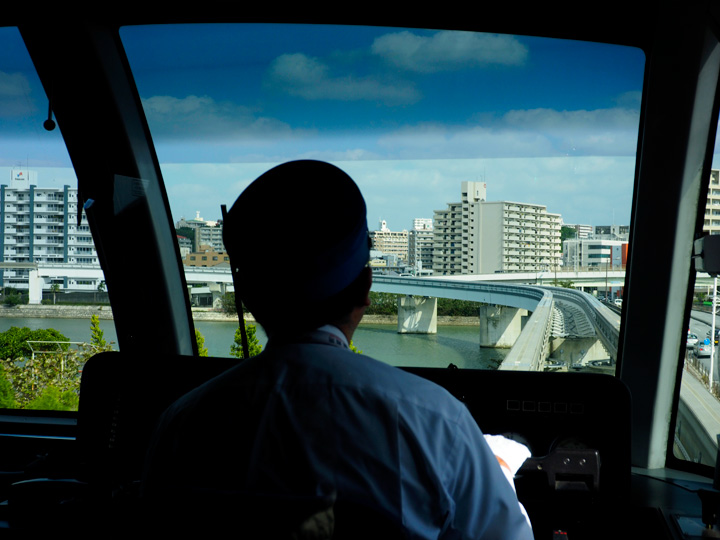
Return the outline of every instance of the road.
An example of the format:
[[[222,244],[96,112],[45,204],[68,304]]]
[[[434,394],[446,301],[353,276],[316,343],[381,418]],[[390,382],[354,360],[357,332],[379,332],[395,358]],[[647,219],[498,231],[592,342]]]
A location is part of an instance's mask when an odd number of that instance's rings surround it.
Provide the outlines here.
[[[710,331],[712,322],[712,314],[710,313],[692,310],[689,325],[690,332],[696,334],[700,340],[705,339]],[[719,350],[718,346],[715,346],[714,357],[714,364],[713,369],[714,375],[713,380],[717,381],[720,380],[718,366],[720,359],[718,356]],[[704,357],[699,359],[709,372],[711,360],[710,357]],[[716,316],[716,327],[720,327],[720,316]]]

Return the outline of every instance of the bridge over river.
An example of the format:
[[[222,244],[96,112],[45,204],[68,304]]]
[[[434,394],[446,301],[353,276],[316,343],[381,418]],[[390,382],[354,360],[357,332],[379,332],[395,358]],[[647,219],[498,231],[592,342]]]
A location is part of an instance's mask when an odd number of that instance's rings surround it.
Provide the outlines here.
[[[500,369],[507,370],[543,370],[549,365],[548,360],[555,360],[550,365],[577,365],[600,360],[615,361],[619,335],[620,317],[616,312],[592,296],[581,291],[549,286],[518,285],[425,278],[374,276],[372,290],[425,299],[448,298],[481,302],[485,305],[479,309],[480,346],[495,346],[512,347]],[[398,331],[417,332],[432,331],[433,310],[436,310],[436,303],[401,298],[398,307]]]
[[[601,360],[614,361],[617,348],[620,319],[608,306],[583,291],[547,286],[551,275],[556,279],[572,281],[577,287],[607,285],[624,282],[624,270],[607,270],[603,272],[569,272],[521,274],[498,274],[479,276],[460,276],[429,278],[374,276],[373,291],[400,294],[398,327],[401,332],[433,332],[437,297],[483,302],[479,315],[481,346],[512,348],[500,368],[506,370],[542,370],[548,367],[548,360],[565,365],[583,365],[590,361]],[[96,265],[39,264],[29,263],[29,303],[40,303],[43,291],[56,281],[101,281],[103,271]],[[193,268],[184,266],[186,280],[194,295],[206,289],[212,298],[233,289],[229,267]]]

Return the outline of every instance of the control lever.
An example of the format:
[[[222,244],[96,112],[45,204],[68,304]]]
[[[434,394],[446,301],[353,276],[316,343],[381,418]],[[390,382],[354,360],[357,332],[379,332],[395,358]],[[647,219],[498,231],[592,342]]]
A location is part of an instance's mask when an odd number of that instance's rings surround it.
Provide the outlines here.
[[[518,470],[517,475],[535,475],[543,472],[546,476],[549,487],[557,491],[572,491],[595,492],[599,491],[600,456],[598,450],[588,449],[569,449],[557,448],[548,455],[540,458],[534,457],[528,458]]]

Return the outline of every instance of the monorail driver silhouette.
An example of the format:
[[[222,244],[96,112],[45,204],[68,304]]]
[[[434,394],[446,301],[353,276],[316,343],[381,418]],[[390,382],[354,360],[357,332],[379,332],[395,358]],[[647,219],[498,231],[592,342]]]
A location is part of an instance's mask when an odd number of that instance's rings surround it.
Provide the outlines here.
[[[263,174],[242,193],[225,217],[223,235],[234,273],[236,299],[243,302],[268,334],[266,350],[200,387],[174,404],[160,421],[144,487],[147,495],[201,498],[205,493],[253,494],[300,500],[324,496],[332,508],[359,507],[381,516],[407,538],[439,538],[531,539],[533,535],[511,484],[512,474],[527,456],[513,447],[506,458],[513,470],[505,473],[466,407],[436,384],[352,351],[348,345],[369,303],[371,277],[365,201],[352,179],[334,165],[315,161],[296,161],[280,165]],[[342,527],[341,513],[336,514],[336,527]]]

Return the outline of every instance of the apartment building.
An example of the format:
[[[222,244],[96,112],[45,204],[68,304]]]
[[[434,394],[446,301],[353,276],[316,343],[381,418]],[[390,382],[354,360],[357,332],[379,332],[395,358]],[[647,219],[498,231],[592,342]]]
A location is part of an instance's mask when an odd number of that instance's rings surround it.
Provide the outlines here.
[[[561,215],[547,212],[546,206],[508,201],[486,201],[487,185],[482,182],[463,182],[461,186],[461,201],[448,204],[446,209],[434,211],[433,271],[434,275],[479,274],[502,272],[523,272],[549,270],[561,265],[561,246],[560,239]]]
[[[98,265],[98,258],[88,223],[78,197],[77,189],[66,185],[61,188],[42,188],[37,186],[37,171],[15,169],[11,171],[10,183],[0,185],[0,251],[3,263],[14,263],[18,266],[7,264],[0,273],[0,286],[27,289],[30,269],[26,266],[32,263],[67,263],[79,265]],[[66,278],[63,288],[94,289],[99,284],[99,280],[80,280],[69,283]],[[78,224],[78,212],[82,213]]]
[[[708,190],[705,213],[703,231],[708,234],[720,234],[720,169],[712,169],[710,176]]]
[[[416,276],[432,275],[433,232],[433,223],[432,218],[415,218],[413,221],[413,227],[409,232],[409,265]]]
[[[201,218],[199,212],[196,212],[196,217],[192,219],[181,218],[176,224],[176,229],[188,228],[194,230],[192,251],[201,251],[201,246],[209,246],[218,252],[225,252],[222,234],[223,230],[222,223],[217,221],[211,221]]]
[[[399,231],[392,231],[388,228],[385,219],[380,222],[380,230],[369,231],[369,235],[372,242],[371,249],[390,255],[396,255],[401,262],[407,263],[408,259],[408,242],[409,234],[407,230]]]

